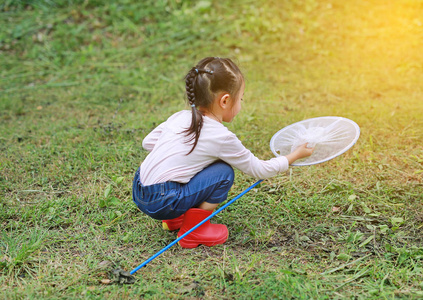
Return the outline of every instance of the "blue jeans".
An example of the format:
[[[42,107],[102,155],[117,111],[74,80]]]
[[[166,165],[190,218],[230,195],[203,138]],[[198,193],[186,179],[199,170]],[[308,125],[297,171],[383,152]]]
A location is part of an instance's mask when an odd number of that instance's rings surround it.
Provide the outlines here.
[[[231,166],[222,161],[218,161],[210,165],[198,173],[186,184],[177,183],[172,181],[145,186],[140,181],[140,168],[135,174],[133,184],[133,200],[140,210],[155,219],[162,220],[177,218],[191,208],[199,206],[202,202],[206,202],[214,204],[222,202],[226,200],[229,191],[233,184],[234,178],[234,172]]]

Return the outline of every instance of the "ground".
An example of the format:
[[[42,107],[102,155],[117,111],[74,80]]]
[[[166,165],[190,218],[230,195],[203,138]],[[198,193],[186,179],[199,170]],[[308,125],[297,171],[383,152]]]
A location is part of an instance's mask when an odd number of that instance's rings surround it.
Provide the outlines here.
[[[8,299],[35,298],[119,299],[124,298],[229,299],[233,298],[330,299],[339,298],[372,299],[423,298],[423,204],[423,146],[423,55],[423,2],[416,0],[322,1],[130,1],[46,1],[6,1],[0,5],[0,224],[0,297]],[[160,223],[140,213],[131,200],[132,176],[147,154],[141,145],[143,137],[172,113],[187,107],[184,101],[184,75],[203,56],[232,57],[238,64],[246,77],[246,89],[242,111],[228,127],[261,159],[274,157],[268,145],[272,135],[284,126],[311,117],[334,115],[353,119],[361,127],[361,135],[356,145],[345,154],[327,163],[309,167],[294,167],[286,173],[265,181],[216,216],[212,222],[226,224],[231,235],[225,244],[210,248],[202,246],[189,250],[174,246],[136,273],[134,284],[118,284],[110,271],[119,268],[130,271],[176,238],[176,233],[163,231]],[[256,180],[236,171],[236,181],[229,195],[232,199]]]

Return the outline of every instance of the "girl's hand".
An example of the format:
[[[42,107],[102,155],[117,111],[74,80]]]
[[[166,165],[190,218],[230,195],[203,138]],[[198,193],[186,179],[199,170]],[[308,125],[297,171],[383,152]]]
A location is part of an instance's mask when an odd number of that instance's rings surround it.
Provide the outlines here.
[[[314,151],[314,147],[312,148],[308,148],[307,143],[303,145],[302,145],[299,147],[294,151],[286,156],[290,164],[294,163],[296,160],[310,156],[313,152]]]

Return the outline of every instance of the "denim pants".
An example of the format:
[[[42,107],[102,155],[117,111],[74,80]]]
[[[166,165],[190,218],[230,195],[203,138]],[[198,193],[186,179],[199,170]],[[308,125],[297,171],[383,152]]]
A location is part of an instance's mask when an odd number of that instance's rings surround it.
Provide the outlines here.
[[[221,160],[208,166],[193,177],[188,183],[184,184],[171,181],[145,186],[140,182],[140,168],[135,174],[133,184],[133,200],[140,210],[155,219],[162,220],[177,218],[191,208],[198,207],[202,202],[206,202],[214,204],[222,202],[226,200],[229,191],[233,184],[234,178],[234,172],[231,166]]]

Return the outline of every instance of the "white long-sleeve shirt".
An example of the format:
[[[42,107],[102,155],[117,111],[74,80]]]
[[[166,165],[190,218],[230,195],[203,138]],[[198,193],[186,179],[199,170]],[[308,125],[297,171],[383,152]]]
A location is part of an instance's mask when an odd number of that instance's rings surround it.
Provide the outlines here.
[[[247,174],[259,179],[265,179],[287,170],[289,166],[288,159],[284,156],[277,157],[269,160],[261,160],[254,156],[251,151],[244,147],[240,140],[220,122],[206,116],[203,117],[204,121],[198,142],[193,152],[186,156],[193,146],[191,142],[187,143],[188,138],[182,132],[190,126],[192,115],[191,111],[185,110],[174,114],[145,137],[142,144],[144,148],[150,152],[141,164],[140,177],[142,185],[150,185],[170,181],[186,183],[199,172],[209,165],[216,161],[221,160]]]

